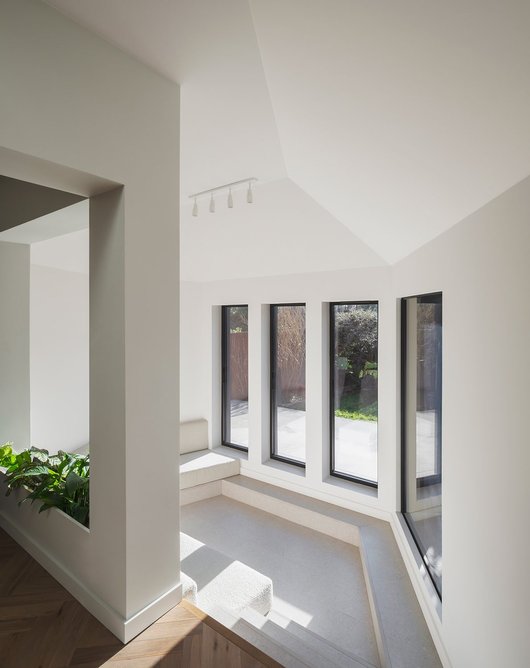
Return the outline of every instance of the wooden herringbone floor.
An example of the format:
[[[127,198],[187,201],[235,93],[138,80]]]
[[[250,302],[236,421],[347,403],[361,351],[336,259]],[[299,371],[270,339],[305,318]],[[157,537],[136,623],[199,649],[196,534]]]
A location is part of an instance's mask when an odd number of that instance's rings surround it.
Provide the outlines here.
[[[0,668],[100,668],[148,668],[156,666],[163,668],[261,668],[266,666],[281,668],[278,664],[257,649],[186,602],[181,603],[127,645],[123,645],[89,613],[50,575],[4,532],[0,529]]]

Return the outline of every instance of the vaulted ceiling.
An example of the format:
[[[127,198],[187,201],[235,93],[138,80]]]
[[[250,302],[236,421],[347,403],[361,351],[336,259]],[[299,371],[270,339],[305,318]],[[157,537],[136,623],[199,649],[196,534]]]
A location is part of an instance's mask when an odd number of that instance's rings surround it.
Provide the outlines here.
[[[181,145],[182,243],[189,252],[213,239],[229,248],[231,239],[239,249],[243,239],[254,237],[243,226],[256,230],[258,238],[285,233],[290,240],[310,234],[305,261],[279,263],[277,271],[294,266],[299,270],[335,268],[333,249],[341,245],[339,265],[360,266],[395,263],[530,174],[530,3],[523,0],[400,0],[396,2],[358,0],[48,0],[50,4],[182,86]],[[225,210],[192,218],[187,194],[247,176],[259,177],[255,207],[240,209]],[[259,251],[247,272],[268,273]],[[220,264],[213,278],[233,278]],[[318,251],[328,260],[317,262]],[[196,280],[191,269],[185,276]]]

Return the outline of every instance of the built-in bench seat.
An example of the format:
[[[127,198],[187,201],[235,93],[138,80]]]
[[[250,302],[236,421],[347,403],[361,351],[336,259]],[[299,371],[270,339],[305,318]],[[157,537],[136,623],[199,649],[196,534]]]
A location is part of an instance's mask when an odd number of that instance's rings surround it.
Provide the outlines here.
[[[190,503],[203,498],[220,494],[220,481],[226,478],[240,474],[240,462],[238,457],[230,457],[229,453],[208,449],[208,422],[204,418],[180,423],[180,478],[181,504]]]
[[[180,489],[183,490],[216,481],[239,474],[240,467],[240,463],[239,459],[230,457],[224,454],[220,454],[214,450],[202,450],[181,455],[180,458]]]
[[[180,423],[180,454],[186,454],[192,452],[208,449],[209,440],[208,439],[208,421],[205,419],[199,419]]]
[[[181,569],[184,581],[189,583],[182,594],[206,612],[218,606],[235,613],[239,613],[248,607],[266,616],[272,605],[272,582],[269,578],[239,561],[234,560],[186,534],[180,533],[181,555]],[[190,579],[197,587],[189,586]]]

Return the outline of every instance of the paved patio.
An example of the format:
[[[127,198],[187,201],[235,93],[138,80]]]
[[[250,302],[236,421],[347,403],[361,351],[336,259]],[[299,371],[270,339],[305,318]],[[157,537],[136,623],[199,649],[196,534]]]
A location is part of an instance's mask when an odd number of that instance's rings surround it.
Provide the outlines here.
[[[377,480],[377,421],[353,420],[335,416],[335,471],[371,480]],[[279,407],[278,412],[278,455],[305,462],[306,425],[305,411]],[[417,412],[417,472],[421,475],[429,475],[435,473],[435,416],[434,411]],[[248,402],[235,400],[232,404],[232,442],[248,446]]]

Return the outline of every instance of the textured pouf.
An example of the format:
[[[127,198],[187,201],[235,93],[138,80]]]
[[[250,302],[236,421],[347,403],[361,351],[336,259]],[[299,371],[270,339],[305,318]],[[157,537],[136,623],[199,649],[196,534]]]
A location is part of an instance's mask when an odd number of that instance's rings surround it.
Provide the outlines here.
[[[181,571],[182,597],[187,600],[192,604],[197,605],[198,601],[198,596],[197,585],[195,581],[187,575]]]
[[[210,548],[201,542],[181,532],[181,571],[196,583],[198,592],[197,597],[197,606],[206,611],[210,608],[221,607],[236,613],[249,607],[265,615],[270,611],[272,604],[272,581],[267,577],[244,564]]]

